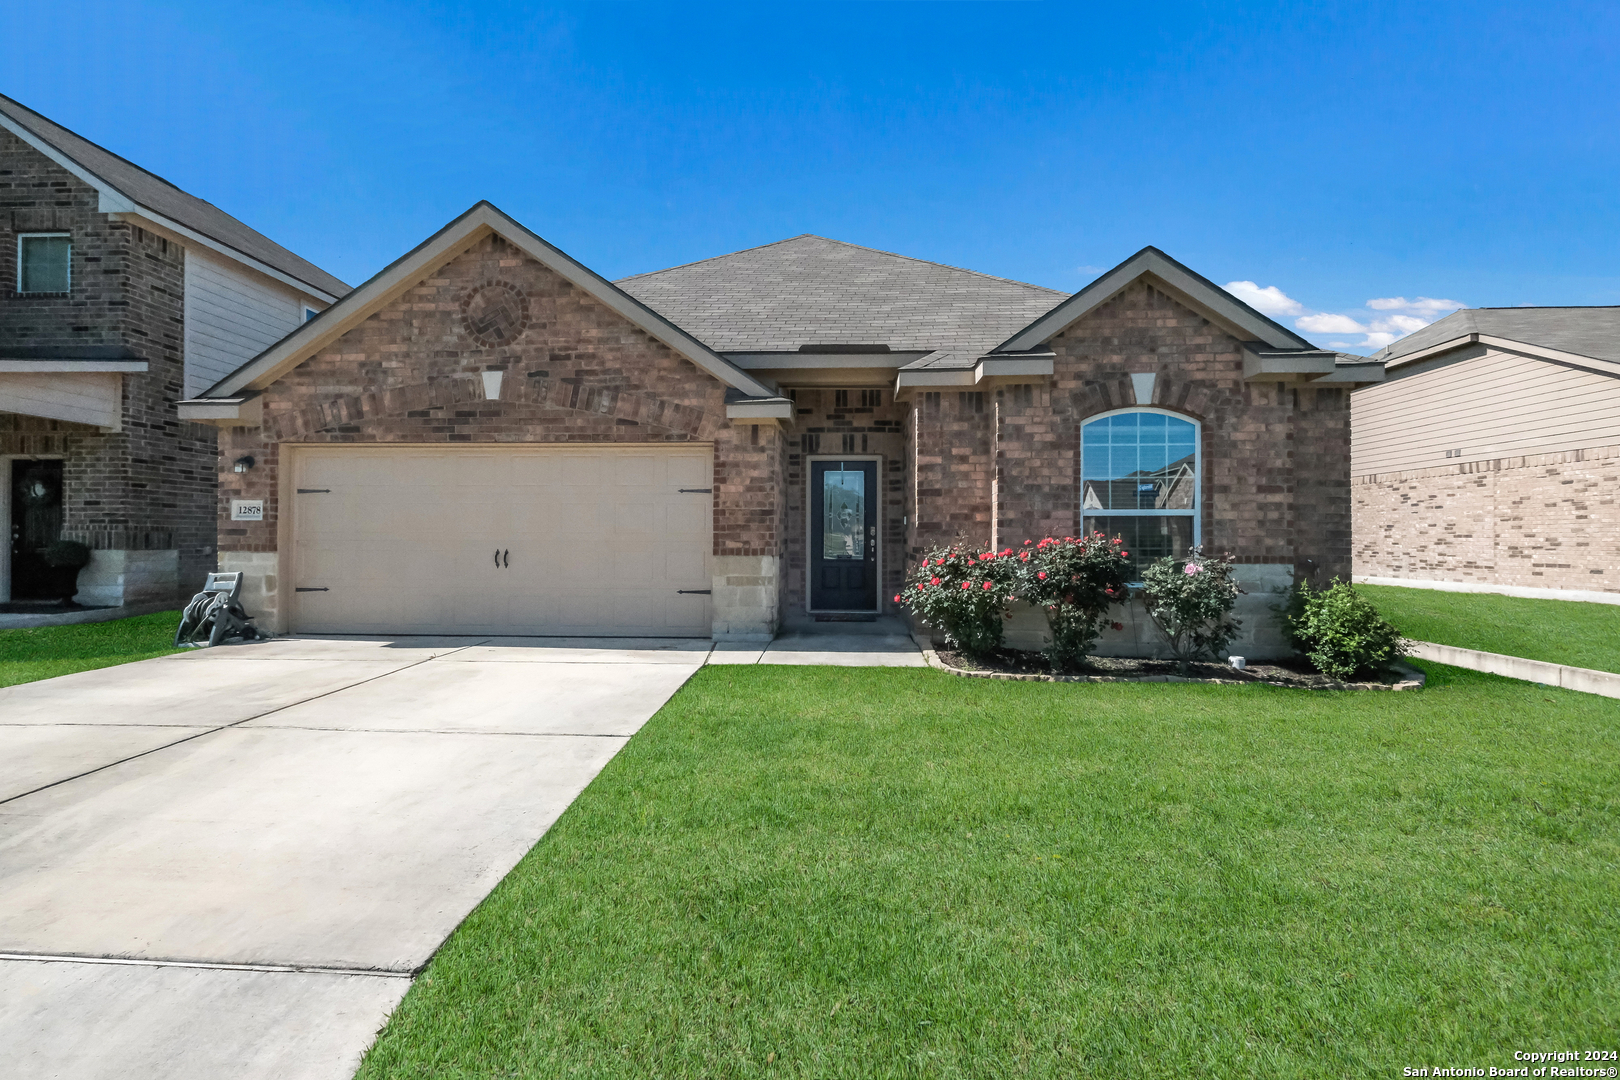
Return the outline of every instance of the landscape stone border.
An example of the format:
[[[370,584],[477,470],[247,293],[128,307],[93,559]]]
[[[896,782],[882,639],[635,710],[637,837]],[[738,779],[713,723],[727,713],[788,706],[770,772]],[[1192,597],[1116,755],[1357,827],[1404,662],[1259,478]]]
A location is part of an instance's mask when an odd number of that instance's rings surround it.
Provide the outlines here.
[[[1378,682],[1333,682],[1319,686],[1299,687],[1262,679],[1205,679],[1167,675],[1134,676],[1080,675],[1067,676],[1031,673],[1017,673],[965,670],[946,664],[932,647],[922,646],[922,651],[929,666],[946,673],[962,677],[1006,680],[1075,683],[1118,683],[1122,682],[1187,683],[1240,686],[1263,685],[1292,690],[1410,690],[1422,688],[1426,682],[1426,674],[1401,662],[1391,666],[1405,678],[1393,684]]]

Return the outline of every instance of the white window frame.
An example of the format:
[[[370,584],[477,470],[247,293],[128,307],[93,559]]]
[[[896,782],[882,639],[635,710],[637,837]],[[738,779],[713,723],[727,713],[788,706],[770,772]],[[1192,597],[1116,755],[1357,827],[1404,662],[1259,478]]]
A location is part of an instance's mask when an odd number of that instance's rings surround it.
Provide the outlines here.
[[[1202,491],[1202,425],[1199,420],[1170,410],[1146,407],[1131,407],[1112,410],[1087,417],[1081,423],[1079,443],[1080,468],[1078,500],[1082,532],[1086,518],[1130,517],[1191,517],[1193,521],[1192,537],[1194,546],[1202,546],[1202,519],[1204,511]],[[1087,510],[1084,505],[1085,471],[1085,427],[1094,422],[1115,416],[1133,413],[1163,415],[1194,426],[1193,506],[1191,510]]]
[[[320,314],[320,310],[306,303],[301,305],[301,320],[300,325],[308,322]]]
[[[23,266],[23,248],[25,240],[43,238],[65,238],[69,240],[67,271],[67,288],[64,292],[72,292],[72,233],[63,231],[33,231],[16,234],[16,291],[18,295],[62,295],[60,291],[50,291],[36,290],[24,291],[22,278]]]

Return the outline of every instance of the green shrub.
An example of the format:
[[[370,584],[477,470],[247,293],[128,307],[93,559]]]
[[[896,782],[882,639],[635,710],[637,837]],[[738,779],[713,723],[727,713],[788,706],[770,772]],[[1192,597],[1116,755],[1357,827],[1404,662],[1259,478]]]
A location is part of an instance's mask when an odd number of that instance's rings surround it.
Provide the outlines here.
[[[1409,651],[1407,644],[1398,630],[1381,616],[1374,605],[1343,580],[1335,579],[1326,590],[1313,591],[1307,582],[1301,582],[1291,595],[1284,619],[1290,638],[1320,671],[1340,680],[1376,674]]]
[[[1233,557],[1205,558],[1197,547],[1184,559],[1168,556],[1151,563],[1143,573],[1144,600],[1149,615],[1185,674],[1191,661],[1204,655],[1216,660],[1220,651],[1237,635],[1242,623],[1230,615],[1241,590],[1232,576]]]
[[[1016,594],[1041,610],[1050,628],[1051,644],[1044,652],[1051,669],[1056,673],[1078,665],[1094,645],[1106,619],[1109,607],[1127,600],[1128,559],[1121,553],[1121,541],[1095,533],[1087,537],[1047,538],[1036,543],[1027,540],[1016,556]]]
[[[91,560],[91,549],[86,545],[77,541],[61,539],[54,542],[44,548],[41,553],[41,557],[48,566],[63,569],[81,569],[88,565]]]
[[[948,643],[970,656],[984,657],[1002,645],[1007,606],[1013,598],[1017,573],[1011,549],[999,553],[972,550],[959,545],[931,549],[921,563],[908,572],[905,590],[894,597],[896,603],[910,609],[922,622],[941,631]]]

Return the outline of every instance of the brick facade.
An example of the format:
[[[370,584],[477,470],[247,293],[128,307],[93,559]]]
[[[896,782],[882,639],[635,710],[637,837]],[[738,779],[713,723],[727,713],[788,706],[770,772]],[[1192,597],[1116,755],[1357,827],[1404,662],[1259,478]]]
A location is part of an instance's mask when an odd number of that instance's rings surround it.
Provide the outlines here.
[[[64,458],[64,535],[103,551],[179,549],[180,594],[189,594],[212,565],[215,529],[216,436],[212,427],[178,421],[173,403],[183,396],[184,251],[178,244],[99,212],[97,192],[6,131],[0,130],[0,344],[27,347],[123,347],[148,363],[147,373],[123,375],[122,431],[106,432],[80,425],[0,413],[0,455],[57,456]],[[71,290],[68,294],[24,295],[17,294],[17,232],[62,231],[72,235]]]
[[[773,424],[730,423],[725,414],[724,384],[500,237],[491,234],[274,383],[263,395],[263,427],[223,429],[218,459],[221,556],[277,550],[279,446],[284,443],[712,443],[714,447],[713,550],[722,577],[758,578],[757,561],[781,556],[783,439]],[[469,332],[464,307],[470,294],[492,283],[524,301],[528,314],[523,330],[508,343],[488,343]],[[263,522],[229,522],[232,498],[263,499]],[[503,371],[500,400],[485,401],[480,372]],[[257,459],[252,471],[235,474],[230,463],[243,454]]]
[[[1355,519],[1355,571],[1356,575],[1508,586],[1620,593],[1620,446],[1603,446],[1562,452],[1458,463],[1452,466],[1356,477],[1352,488]]]
[[[1080,428],[1087,419],[1116,409],[1150,405],[1202,423],[1201,532],[1206,550],[1233,553],[1242,563],[1296,566],[1304,573],[1347,576],[1350,568],[1349,395],[1339,388],[1245,382],[1240,341],[1166,294],[1139,279],[1053,339],[1054,373],[1049,383],[1019,382],[980,390],[919,392],[913,405],[916,521],[910,553],[957,538],[1001,547],[1048,535],[1071,535],[1080,530]],[[1136,401],[1131,374],[1155,374],[1152,401]]]

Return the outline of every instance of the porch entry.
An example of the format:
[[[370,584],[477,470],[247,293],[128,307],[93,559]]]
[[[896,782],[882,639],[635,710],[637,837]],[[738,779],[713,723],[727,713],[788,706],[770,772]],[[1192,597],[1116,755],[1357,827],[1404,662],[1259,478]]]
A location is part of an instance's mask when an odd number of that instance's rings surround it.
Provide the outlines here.
[[[811,462],[810,607],[816,611],[870,612],[878,609],[877,463],[873,461],[830,461]]]
[[[57,571],[44,562],[43,549],[60,539],[63,523],[64,462],[60,460],[13,459],[10,463],[10,600],[55,599],[61,595]]]

